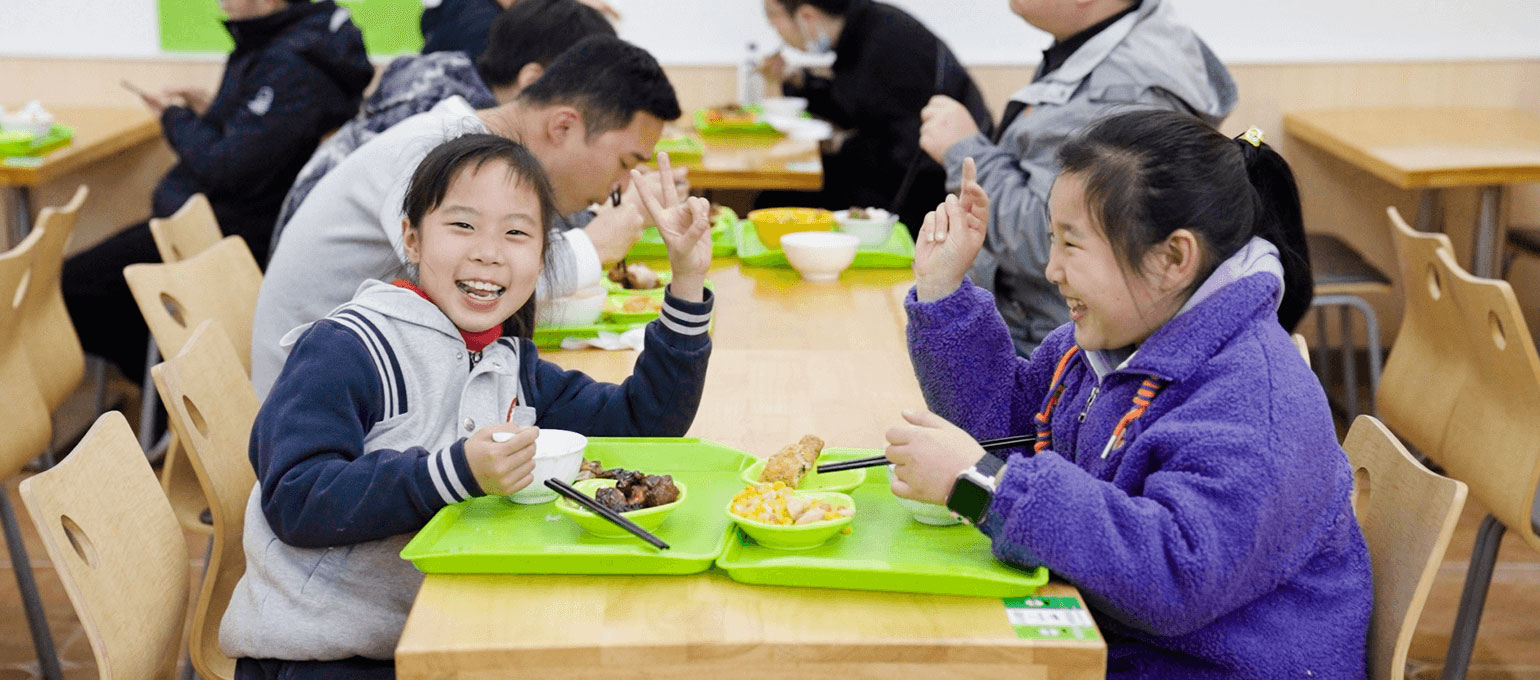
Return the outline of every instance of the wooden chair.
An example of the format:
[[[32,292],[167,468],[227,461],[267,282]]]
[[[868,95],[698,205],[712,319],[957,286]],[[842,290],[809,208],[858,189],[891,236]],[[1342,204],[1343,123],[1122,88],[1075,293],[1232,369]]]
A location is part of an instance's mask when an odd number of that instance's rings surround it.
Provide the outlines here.
[[[169,676],[176,662],[188,592],[188,555],[184,536],[127,421],[119,411],[102,415],[68,457],[51,469],[22,481],[19,491],[90,642],[100,677],[133,679]]]
[[[1406,660],[1415,627],[1461,511],[1468,490],[1463,483],[1432,473],[1415,460],[1382,423],[1370,416],[1358,416],[1342,445],[1354,470],[1354,509],[1369,549],[1373,573],[1373,606],[1369,634],[1369,679],[1374,680],[1401,680],[1404,676]]]
[[[10,478],[49,447],[52,436],[50,413],[32,369],[33,363],[22,334],[24,323],[20,302],[36,250],[45,237],[41,229],[35,229],[13,249],[0,254],[0,394],[5,395],[4,433],[0,435],[0,481]],[[0,520],[37,655],[46,678],[53,680],[63,677],[17,520],[7,492],[0,488]]]
[[[197,327],[179,354],[152,368],[152,376],[168,411],[171,424],[210,503],[213,525],[213,542],[195,609],[189,649],[192,664],[202,678],[228,680],[234,677],[235,660],[223,655],[218,644],[218,628],[235,586],[244,572],[243,521],[248,498],[257,481],[247,455],[251,427],[261,404],[233,346],[217,322],[206,320]]]
[[[86,186],[79,186],[70,202],[61,208],[43,208],[32,231],[40,233],[21,305],[24,340],[42,396],[50,411],[57,409],[78,386],[85,372],[85,355],[64,303],[60,280],[65,250],[71,237],[80,208],[89,194]]]
[[[1446,662],[1445,678],[1463,678],[1473,649],[1482,611],[1504,532],[1512,531],[1533,549],[1540,550],[1540,441],[1540,358],[1513,291],[1506,281],[1477,278],[1463,271],[1448,250],[1439,250],[1435,270],[1444,281],[1458,315],[1447,322],[1449,332],[1461,334],[1463,341],[1457,361],[1463,365],[1439,453],[1429,455],[1442,466],[1449,476],[1469,484],[1471,494],[1488,510],[1477,536]],[[1451,360],[1447,357],[1429,369],[1438,371]]]
[[[1468,370],[1463,362],[1455,361],[1463,351],[1463,339],[1452,327],[1452,320],[1458,316],[1453,299],[1445,293],[1446,282],[1440,279],[1435,269],[1436,253],[1441,250],[1452,252],[1449,240],[1444,234],[1417,231],[1407,224],[1394,207],[1387,209],[1392,241],[1396,250],[1404,301],[1403,319],[1391,353],[1385,363],[1376,397],[1377,415],[1405,442],[1426,455],[1432,456],[1442,447],[1451,413],[1449,406],[1456,397],[1460,380],[1450,379],[1450,373]],[[1436,370],[1439,380],[1430,380]]]
[[[208,200],[202,193],[194,195],[170,217],[150,219],[149,228],[163,262],[168,263],[179,262],[197,255],[217,243],[223,236],[216,217]]]
[[[243,369],[249,373],[249,351],[252,321],[262,275],[244,240],[231,235],[199,254],[180,263],[132,265],[124,269],[124,276],[158,346],[168,354],[179,353],[200,322],[210,319],[218,321],[235,348]],[[211,534],[212,526],[201,519],[204,509],[209,507],[195,479],[179,461],[172,446],[162,465],[162,482],[183,526],[193,531]]]

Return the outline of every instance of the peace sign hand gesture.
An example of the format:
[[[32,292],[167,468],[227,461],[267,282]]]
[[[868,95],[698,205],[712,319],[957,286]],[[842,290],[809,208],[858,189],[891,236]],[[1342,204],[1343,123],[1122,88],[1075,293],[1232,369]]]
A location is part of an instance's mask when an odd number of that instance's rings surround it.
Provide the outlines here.
[[[682,204],[674,182],[647,182],[639,169],[632,169],[632,182],[651,221],[657,225],[667,249],[673,276],[669,291],[675,296],[686,301],[703,301],[705,275],[711,264],[712,249],[709,219],[710,203],[702,197],[688,197]],[[665,177],[673,176],[668,154],[659,152],[658,157],[659,172]]]

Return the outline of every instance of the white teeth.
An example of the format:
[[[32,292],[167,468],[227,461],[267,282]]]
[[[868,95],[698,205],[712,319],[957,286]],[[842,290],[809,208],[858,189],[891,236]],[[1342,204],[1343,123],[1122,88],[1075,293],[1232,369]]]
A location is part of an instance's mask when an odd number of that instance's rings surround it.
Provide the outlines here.
[[[470,296],[477,299],[484,300],[492,300],[501,296],[505,289],[501,286],[483,281],[471,280],[462,280],[456,282],[457,287]]]

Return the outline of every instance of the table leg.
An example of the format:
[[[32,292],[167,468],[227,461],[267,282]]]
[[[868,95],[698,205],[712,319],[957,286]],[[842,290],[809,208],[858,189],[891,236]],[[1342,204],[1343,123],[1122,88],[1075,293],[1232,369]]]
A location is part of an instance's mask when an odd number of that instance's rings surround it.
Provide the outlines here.
[[[1435,227],[1438,220],[1438,216],[1440,193],[1440,189],[1425,189],[1420,193],[1418,210],[1414,220],[1414,228],[1420,232],[1429,232],[1436,231]]]
[[[1489,185],[1481,188],[1479,217],[1472,250],[1472,262],[1471,271],[1476,277],[1493,278],[1497,270],[1499,221],[1501,209],[1503,189],[1503,185]]]
[[[12,214],[9,221],[9,246],[14,247],[30,232],[31,224],[31,204],[29,190],[24,186],[8,186],[7,197],[12,209]]]

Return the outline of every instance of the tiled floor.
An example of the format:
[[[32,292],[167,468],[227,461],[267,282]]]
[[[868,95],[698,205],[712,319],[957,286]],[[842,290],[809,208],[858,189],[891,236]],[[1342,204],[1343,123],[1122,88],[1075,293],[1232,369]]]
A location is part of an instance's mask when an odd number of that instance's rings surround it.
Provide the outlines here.
[[[1488,598],[1469,678],[1476,680],[1540,680],[1540,602],[1540,554],[1509,533],[1505,538]],[[1411,651],[1413,661],[1408,677],[1417,680],[1437,679],[1452,626],[1474,538],[1484,512],[1473,502],[1467,504],[1417,628]],[[45,604],[50,625],[68,678],[97,678],[92,652],[61,584],[16,493],[20,476],[7,480],[3,487],[17,509],[26,545]],[[0,552],[0,680],[20,680],[40,677],[8,554]],[[190,585],[195,589],[202,567],[206,538],[190,533],[187,538]]]

